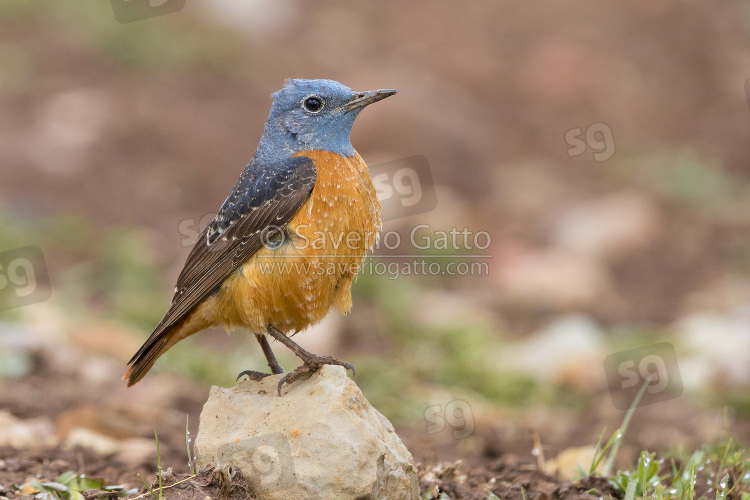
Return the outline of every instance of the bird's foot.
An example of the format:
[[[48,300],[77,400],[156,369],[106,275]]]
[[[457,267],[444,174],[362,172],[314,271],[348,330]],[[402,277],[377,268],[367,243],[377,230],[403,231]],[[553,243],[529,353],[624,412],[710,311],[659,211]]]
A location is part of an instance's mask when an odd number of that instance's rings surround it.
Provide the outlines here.
[[[341,361],[329,356],[320,356],[307,351],[297,344],[289,337],[274,327],[269,326],[267,333],[294,352],[303,362],[303,364],[285,375],[279,382],[277,388],[279,396],[281,396],[281,388],[285,383],[290,384],[305,374],[316,371],[324,365],[338,365],[350,370],[354,375],[355,370],[353,366],[347,362]]]
[[[350,363],[333,358],[329,356],[321,356],[305,351],[302,352],[305,354],[297,353],[303,359],[303,364],[285,375],[279,382],[277,388],[280,397],[283,384],[290,384],[306,374],[317,371],[324,365],[335,365],[342,366],[346,369],[351,370],[354,375],[355,369]]]
[[[247,376],[249,380],[259,381],[268,376],[273,375],[272,373],[267,373],[251,370],[246,370],[239,373],[235,381],[239,381],[242,376]]]
[[[266,377],[276,374],[284,373],[283,369],[275,357],[265,336],[263,335],[255,335],[260,344],[265,355],[272,373],[267,373],[250,370],[243,371],[237,376],[236,381],[239,381],[240,377],[247,376],[250,381],[251,380],[259,381]]]

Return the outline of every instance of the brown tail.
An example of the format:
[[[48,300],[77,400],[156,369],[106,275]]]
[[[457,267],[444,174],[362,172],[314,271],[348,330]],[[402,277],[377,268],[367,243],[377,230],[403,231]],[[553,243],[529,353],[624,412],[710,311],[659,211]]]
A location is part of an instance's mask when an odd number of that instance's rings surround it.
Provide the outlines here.
[[[193,321],[188,317],[168,329],[162,330],[160,325],[127,364],[131,365],[122,380],[127,380],[127,387],[131,387],[143,378],[152,367],[158,358],[179,341],[211,325],[203,321]]]
[[[146,344],[142,347],[130,362],[131,365],[122,380],[127,380],[127,387],[131,387],[143,378],[159,357],[177,342],[169,342],[169,336],[164,334],[163,338],[157,340],[157,342],[146,348]]]

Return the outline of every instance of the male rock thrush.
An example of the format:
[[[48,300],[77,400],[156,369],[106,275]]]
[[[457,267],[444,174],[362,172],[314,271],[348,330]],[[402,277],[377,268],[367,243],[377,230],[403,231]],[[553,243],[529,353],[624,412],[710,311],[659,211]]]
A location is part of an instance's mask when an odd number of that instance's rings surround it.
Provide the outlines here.
[[[278,389],[325,364],[338,364],[355,371],[349,363],[308,352],[291,340],[290,336],[323,319],[332,306],[344,314],[350,310],[352,281],[368,251],[374,244],[381,225],[381,211],[367,166],[351,145],[350,132],[356,117],[365,106],[395,94],[395,90],[356,92],[333,80],[288,80],[284,88],[273,94],[273,104],[255,155],[245,168],[217,215],[202,233],[191,251],[179,276],[170,308],[152,334],[130,361],[130,368],[124,377],[130,386],[138,382],[162,354],[182,339],[211,326],[244,327],[255,333],[274,375],[283,372],[272,351],[265,335],[269,335],[291,349],[304,363],[280,379]],[[239,374],[258,380],[269,374],[248,370]]]

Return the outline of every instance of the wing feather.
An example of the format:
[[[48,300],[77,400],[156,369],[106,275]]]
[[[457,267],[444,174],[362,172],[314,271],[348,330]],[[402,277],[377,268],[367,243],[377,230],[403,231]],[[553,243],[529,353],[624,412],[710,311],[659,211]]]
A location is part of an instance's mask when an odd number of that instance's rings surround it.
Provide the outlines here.
[[[131,365],[157,343],[164,333],[183,319],[230,275],[261,248],[263,231],[272,226],[282,227],[289,222],[312,192],[318,174],[311,158],[301,156],[289,159],[282,165],[262,166],[251,163],[242,174],[216,217],[202,233],[189,255],[177,281],[176,289],[170,308],[152,334],[130,361]]]

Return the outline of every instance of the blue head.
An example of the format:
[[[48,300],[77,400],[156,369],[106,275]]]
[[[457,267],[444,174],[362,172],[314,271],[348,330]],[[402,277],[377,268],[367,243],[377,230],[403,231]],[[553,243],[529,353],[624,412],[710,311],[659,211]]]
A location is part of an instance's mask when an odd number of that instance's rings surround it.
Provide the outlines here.
[[[365,92],[356,92],[333,80],[313,80],[291,79],[286,82],[285,87],[273,94],[273,104],[255,157],[260,160],[271,160],[290,157],[298,152],[316,150],[329,151],[346,156],[354,156],[354,150],[350,142],[350,134],[354,121],[361,110],[366,106],[396,93],[396,90],[380,90]]]

